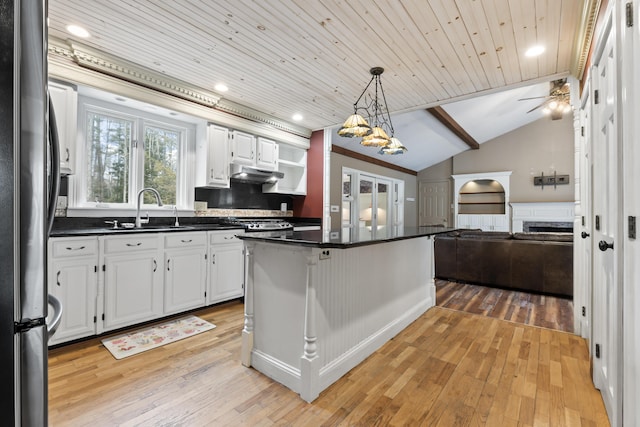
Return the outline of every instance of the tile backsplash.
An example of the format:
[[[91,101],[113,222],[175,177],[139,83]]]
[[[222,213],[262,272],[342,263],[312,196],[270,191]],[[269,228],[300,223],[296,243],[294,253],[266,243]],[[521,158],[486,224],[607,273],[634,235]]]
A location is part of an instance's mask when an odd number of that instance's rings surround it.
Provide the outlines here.
[[[230,188],[226,189],[206,188],[195,188],[195,202],[207,202],[207,209],[248,209],[257,210],[280,211],[283,203],[287,203],[287,209],[291,211],[293,204],[293,198],[297,196],[263,193],[261,184],[256,184],[232,181]],[[196,208],[196,211],[203,210]]]

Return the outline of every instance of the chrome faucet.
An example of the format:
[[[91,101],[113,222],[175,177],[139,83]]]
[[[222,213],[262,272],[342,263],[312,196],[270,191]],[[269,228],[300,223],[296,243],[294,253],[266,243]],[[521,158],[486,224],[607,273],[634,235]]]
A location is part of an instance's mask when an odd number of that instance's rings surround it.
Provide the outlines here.
[[[178,216],[177,206],[175,204],[173,207],[173,213],[175,217],[174,227],[179,227],[179,223]]]
[[[140,207],[142,202],[143,192],[147,191],[151,192],[155,196],[158,206],[163,206],[162,201],[160,195],[156,189],[150,187],[141,189],[138,194],[137,205],[137,209],[135,223],[135,228],[141,228],[142,223],[148,223],[149,220],[148,215],[145,220],[141,220],[140,215]]]

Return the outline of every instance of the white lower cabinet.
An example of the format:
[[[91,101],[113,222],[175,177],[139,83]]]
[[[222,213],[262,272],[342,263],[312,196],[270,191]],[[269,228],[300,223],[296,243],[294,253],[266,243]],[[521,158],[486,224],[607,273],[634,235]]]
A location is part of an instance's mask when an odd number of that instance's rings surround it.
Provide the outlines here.
[[[485,231],[509,231],[509,222],[507,216],[503,214],[458,214],[457,228],[478,229]]]
[[[243,245],[242,241],[235,236],[242,232],[238,230],[232,230],[228,231],[209,231],[209,258],[208,279],[207,304],[210,304],[244,296],[244,272]]]
[[[48,291],[62,302],[63,310],[60,324],[55,334],[50,339],[48,344],[52,345],[93,335],[96,333],[96,302],[98,282],[98,239],[94,237],[83,237],[79,238],[62,238],[50,239],[48,245],[49,256],[48,269]]]
[[[190,232],[186,233],[172,233],[164,235],[164,245],[165,249],[164,256],[164,314],[172,314],[204,306],[205,302],[205,295],[207,264],[207,237],[206,232]]]
[[[132,235],[125,236],[111,236],[103,238],[104,298],[104,307],[103,330],[107,331],[147,321],[159,317],[163,314],[163,291],[161,266],[162,258],[160,235]]]
[[[63,313],[61,323],[48,345],[53,345],[110,331],[243,296],[244,292],[244,271],[243,242],[235,236],[243,230],[205,231],[116,235],[96,237],[62,237],[49,239],[48,248],[48,290],[63,303]]]

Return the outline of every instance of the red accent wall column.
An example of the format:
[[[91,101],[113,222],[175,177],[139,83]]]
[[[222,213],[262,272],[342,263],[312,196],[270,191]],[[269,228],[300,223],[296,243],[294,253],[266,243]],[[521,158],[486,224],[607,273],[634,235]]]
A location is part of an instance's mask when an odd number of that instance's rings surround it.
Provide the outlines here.
[[[304,197],[294,197],[293,204],[293,213],[295,217],[312,218],[322,218],[323,212],[323,195],[324,191],[323,186],[324,138],[324,131],[321,130],[313,132],[310,138],[310,147],[307,152],[307,195]]]

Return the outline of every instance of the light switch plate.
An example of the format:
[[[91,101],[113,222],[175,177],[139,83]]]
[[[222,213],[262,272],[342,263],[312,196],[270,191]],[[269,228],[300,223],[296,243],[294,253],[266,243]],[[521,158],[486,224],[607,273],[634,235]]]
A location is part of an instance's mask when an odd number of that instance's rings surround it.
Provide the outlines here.
[[[330,207],[330,211],[333,212],[339,212],[340,210],[340,209],[339,205],[331,205]]]

